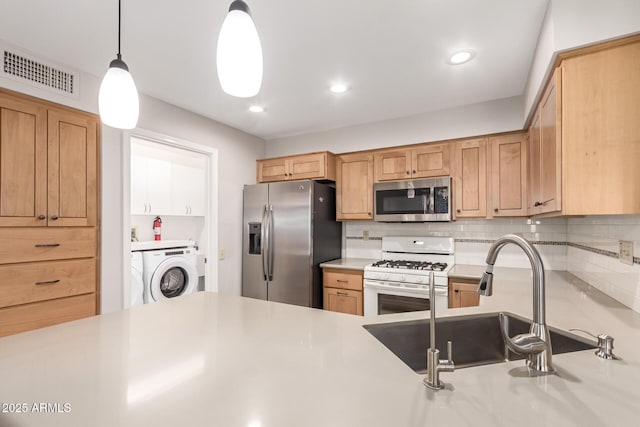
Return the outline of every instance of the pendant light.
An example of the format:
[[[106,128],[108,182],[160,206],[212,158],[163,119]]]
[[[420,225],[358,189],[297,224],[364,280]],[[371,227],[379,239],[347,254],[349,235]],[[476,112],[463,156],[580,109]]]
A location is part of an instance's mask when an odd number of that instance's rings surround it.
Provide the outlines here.
[[[127,129],[132,129],[136,127],[139,114],[139,104],[138,93],[133,79],[126,64],[121,58],[120,48],[121,26],[121,0],[119,0],[118,9],[118,50],[117,57],[110,63],[109,68],[104,77],[100,86],[99,93],[99,109],[100,117],[103,123],[114,128]]]
[[[263,60],[261,44],[256,28],[250,14],[248,5],[243,0],[234,0],[229,7],[229,11],[222,25],[218,39],[217,48],[217,67],[218,77],[222,88],[227,94],[237,97],[251,97],[257,95],[261,87],[263,71]]]

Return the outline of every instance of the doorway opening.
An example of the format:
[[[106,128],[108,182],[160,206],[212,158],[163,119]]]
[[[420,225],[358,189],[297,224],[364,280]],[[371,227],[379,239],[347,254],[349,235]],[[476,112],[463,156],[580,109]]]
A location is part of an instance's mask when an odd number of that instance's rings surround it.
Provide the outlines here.
[[[123,198],[124,262],[124,272],[123,307],[127,308],[139,301],[140,276],[136,269],[137,258],[133,256],[132,249],[136,250],[159,238],[161,242],[187,244],[196,251],[197,257],[198,291],[218,291],[217,240],[217,196],[218,192],[217,173],[217,150],[210,147],[152,132],[138,129],[134,131],[124,133],[123,162],[124,179]],[[161,218],[161,230],[157,230],[157,216]]]

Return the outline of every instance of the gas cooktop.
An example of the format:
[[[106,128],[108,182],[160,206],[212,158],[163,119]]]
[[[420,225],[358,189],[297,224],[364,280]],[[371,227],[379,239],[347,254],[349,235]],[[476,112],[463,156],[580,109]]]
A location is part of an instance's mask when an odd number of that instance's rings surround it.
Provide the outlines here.
[[[376,262],[372,264],[372,267],[386,268],[399,269],[422,270],[433,271],[443,271],[447,268],[448,264],[443,262],[414,261],[400,260],[382,260]]]

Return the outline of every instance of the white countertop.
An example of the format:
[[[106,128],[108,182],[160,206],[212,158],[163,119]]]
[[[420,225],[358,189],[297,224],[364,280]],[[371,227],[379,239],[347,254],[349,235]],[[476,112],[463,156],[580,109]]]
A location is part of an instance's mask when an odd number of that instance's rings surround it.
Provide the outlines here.
[[[375,262],[379,261],[379,259],[359,258],[343,258],[321,263],[320,266],[322,268],[332,268],[343,269],[360,270],[364,270],[364,267]]]
[[[473,279],[480,279],[486,268],[486,265],[471,265],[455,264],[448,273],[448,277],[452,278]]]
[[[626,426],[636,424],[640,406],[640,316],[567,273],[547,272],[547,318],[550,325],[562,328],[578,327],[615,336],[616,352],[624,361],[606,361],[595,357],[592,350],[560,355],[552,358],[559,374],[542,377],[521,377],[524,361],[469,368],[441,374],[448,388],[437,393],[422,386],[422,376],[413,372],[364,329],[361,324],[427,317],[427,311],[367,318],[211,293],[198,293],[166,302],[143,306],[0,339],[0,401],[4,403],[27,403],[28,413],[0,413],[0,426],[240,426],[244,427],[329,426],[448,426]],[[495,268],[494,297],[481,297],[481,307],[445,310],[439,316],[505,310],[531,317],[531,288],[530,270]],[[61,413],[33,413],[33,403],[57,404]]]

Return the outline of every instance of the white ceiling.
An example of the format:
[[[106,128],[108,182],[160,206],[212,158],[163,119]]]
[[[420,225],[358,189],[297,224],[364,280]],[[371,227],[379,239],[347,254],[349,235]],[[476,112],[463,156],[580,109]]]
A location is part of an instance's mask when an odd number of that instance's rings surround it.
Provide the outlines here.
[[[266,139],[330,129],[416,114],[518,95],[523,93],[548,0],[247,0],[262,41],[264,60],[264,78],[261,92],[253,99],[232,98],[221,91],[216,75],[215,52],[218,32],[231,0],[122,0],[122,54],[141,92]],[[0,39],[59,62],[101,77],[117,51],[117,0],[0,0]],[[464,47],[476,50],[476,60],[458,67],[445,64],[449,54]],[[338,80],[346,82],[351,91],[337,96],[328,91],[329,84]],[[259,114],[248,112],[252,103],[263,105],[267,111]]]

